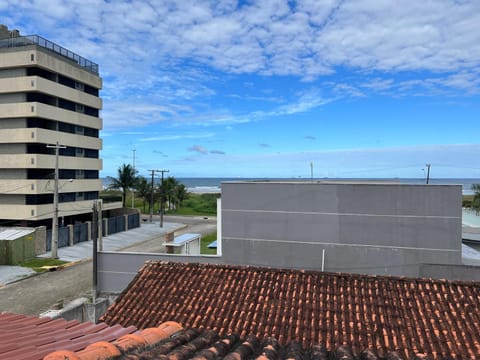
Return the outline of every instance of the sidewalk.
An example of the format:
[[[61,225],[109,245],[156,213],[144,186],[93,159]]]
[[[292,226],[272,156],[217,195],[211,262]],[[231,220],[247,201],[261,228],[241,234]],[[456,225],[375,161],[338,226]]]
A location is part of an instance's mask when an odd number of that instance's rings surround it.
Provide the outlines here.
[[[161,229],[158,222],[152,223],[143,223],[137,228],[103,237],[103,251],[113,251],[122,249],[129,246],[162,236],[169,232],[175,231],[185,226],[179,223],[164,223]],[[85,261],[93,257],[93,241],[88,241],[79,243],[72,246],[64,247],[58,249],[58,256],[60,260],[71,262]],[[9,283],[13,282],[36,273],[31,269],[17,266],[0,265],[0,287]],[[37,257],[50,258],[50,251]]]

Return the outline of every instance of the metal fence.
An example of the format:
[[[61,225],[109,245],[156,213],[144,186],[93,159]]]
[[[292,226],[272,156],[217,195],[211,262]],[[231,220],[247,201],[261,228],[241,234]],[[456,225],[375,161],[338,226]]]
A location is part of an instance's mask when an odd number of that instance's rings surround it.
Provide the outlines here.
[[[107,226],[102,226],[102,236],[106,236],[120,232],[125,231],[127,225],[127,230],[140,227],[140,214],[131,214],[126,217],[122,216],[114,217],[106,219]],[[95,230],[93,226],[91,226],[91,235],[88,234],[88,223],[82,223],[73,225],[73,243],[75,244],[81,242],[87,241],[95,236]],[[58,232],[58,248],[69,246],[70,231],[69,227],[59,227]],[[52,230],[50,228],[46,233],[46,251],[51,251]]]
[[[77,224],[73,226],[73,233],[74,231],[73,241],[74,245],[76,243],[87,241],[88,241],[89,237],[88,236],[88,224],[86,223],[80,223],[82,224]]]
[[[5,39],[0,40],[0,48],[21,47],[31,45],[37,45],[67,58],[89,71],[95,74],[99,74],[99,69],[97,64],[65,48],[38,35],[29,35],[27,36],[22,36]]]
[[[140,214],[136,213],[137,214],[130,214],[128,217],[128,229],[131,229],[136,228],[140,226]]]
[[[59,227],[58,230],[58,248],[64,247],[69,245],[69,228],[67,227]],[[51,251],[52,234],[52,230],[50,229],[51,230],[47,230],[46,237],[46,251]]]

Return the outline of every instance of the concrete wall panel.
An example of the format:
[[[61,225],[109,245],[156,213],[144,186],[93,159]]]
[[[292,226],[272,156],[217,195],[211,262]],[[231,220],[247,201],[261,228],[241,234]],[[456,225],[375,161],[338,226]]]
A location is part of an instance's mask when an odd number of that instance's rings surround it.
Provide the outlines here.
[[[324,248],[328,253],[326,270],[414,276],[418,274],[420,264],[428,262],[450,264],[459,264],[461,257],[461,186],[441,185],[417,185],[357,183],[287,182],[230,182],[222,184],[222,225],[223,254],[227,263],[280,267],[319,269],[319,256]]]
[[[98,284],[97,288],[100,293],[119,293],[124,290],[146,261],[151,260],[177,262],[190,262],[203,263],[222,264],[222,258],[218,256],[190,256],[170,254],[133,253],[123,252],[119,253],[115,252],[98,252]]]

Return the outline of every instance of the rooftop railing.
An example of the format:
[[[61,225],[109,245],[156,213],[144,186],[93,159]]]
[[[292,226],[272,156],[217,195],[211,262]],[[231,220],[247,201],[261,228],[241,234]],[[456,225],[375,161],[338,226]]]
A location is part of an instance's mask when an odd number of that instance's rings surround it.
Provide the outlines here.
[[[98,74],[99,72],[97,64],[71,51],[40,36],[36,35],[29,35],[27,36],[22,36],[4,39],[0,39],[0,48],[10,48],[26,46],[31,45],[37,45],[69,59],[75,62],[80,66],[93,73]]]

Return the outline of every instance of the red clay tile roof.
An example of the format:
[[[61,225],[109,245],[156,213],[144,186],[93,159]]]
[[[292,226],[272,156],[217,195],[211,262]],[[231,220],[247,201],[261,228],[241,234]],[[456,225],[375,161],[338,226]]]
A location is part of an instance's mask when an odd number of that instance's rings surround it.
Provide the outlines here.
[[[102,360],[124,358],[123,354],[133,352],[140,352],[158,345],[163,340],[167,339],[183,329],[178,323],[172,322],[164,322],[159,327],[146,329],[136,334],[125,335],[116,340],[111,342],[103,341],[95,342],[88,346],[83,350],[74,352],[74,351],[59,350],[51,353],[45,356],[43,360]]]
[[[351,350],[348,346],[340,346],[333,351],[328,352],[324,346],[313,346],[308,349],[303,349],[299,343],[294,342],[282,347],[275,338],[267,338],[263,342],[253,335],[242,341],[236,334],[220,336],[215,331],[203,329],[202,330],[194,329],[182,330],[178,324],[170,322],[167,324],[162,324],[157,328],[150,328],[137,335],[128,335],[110,343],[100,342],[93,344],[83,351],[77,352],[57,351],[46,356],[43,360],[147,360],[151,359],[172,360],[251,360],[363,360],[380,360],[375,353],[369,350],[362,351],[359,357],[354,357]],[[152,341],[146,339],[144,334],[149,331],[163,332],[166,337]],[[398,353],[393,352],[388,354],[383,360],[403,360]],[[425,355],[417,354],[413,360],[426,359]]]
[[[209,328],[223,335],[230,333],[238,333],[242,339],[251,334],[262,340],[268,337],[275,337],[282,346],[296,340],[306,349],[314,345],[324,345],[328,351],[333,351],[341,345],[348,345],[356,357],[365,349],[370,349],[380,357],[385,357],[389,351],[395,350],[405,358],[409,358],[418,353],[425,353],[435,360],[449,357],[467,359],[480,358],[480,284],[472,282],[452,282],[439,280],[326,273],[310,271],[286,270],[220,265],[212,265],[147,262],[136,277],[102,318],[106,323],[145,328],[157,325],[168,320],[173,320],[189,328]]]
[[[126,328],[119,325],[115,325],[111,327],[103,323],[97,325],[89,322],[83,323],[76,321],[68,321],[61,319],[42,318],[8,313],[0,313],[0,360],[34,360],[41,359],[47,354],[58,349],[67,349],[72,351],[76,351],[84,348],[88,345],[99,340],[112,341],[126,334],[132,333],[137,330],[134,326]]]

